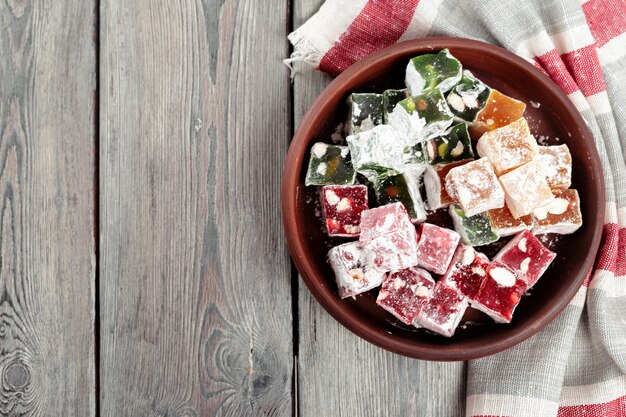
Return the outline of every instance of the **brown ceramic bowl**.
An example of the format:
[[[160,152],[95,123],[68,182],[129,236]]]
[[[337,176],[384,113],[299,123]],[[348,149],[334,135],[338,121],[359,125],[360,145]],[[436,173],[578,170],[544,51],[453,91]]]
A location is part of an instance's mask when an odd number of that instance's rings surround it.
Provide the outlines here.
[[[572,299],[592,267],[601,239],[604,210],[604,185],[600,162],[592,136],[583,119],[570,101],[551,80],[526,61],[499,47],[472,40],[453,38],[428,38],[399,43],[362,59],[332,81],[311,106],[296,131],[287,155],[282,182],[282,214],[288,245],[294,262],[306,285],[317,300],[336,320],[361,337],[390,351],[415,358],[433,360],[466,360],[496,353],[521,342],[545,327]],[[318,141],[329,142],[335,127],[346,118],[346,98],[352,92],[381,92],[387,88],[397,88],[403,85],[404,73],[409,58],[447,47],[464,66],[489,85],[528,104],[525,115],[535,136],[544,144],[568,143],[573,159],[573,187],[579,191],[584,224],[575,234],[548,239],[549,246],[558,253],[556,260],[528,296],[523,297],[510,324],[496,324],[474,310],[468,309],[465,325],[461,325],[453,337],[447,338],[403,324],[374,303],[378,290],[343,300],[339,298],[333,274],[325,258],[329,248],[346,240],[327,238],[317,208],[317,187],[305,187],[304,182],[311,144]],[[498,248],[498,243],[484,249],[491,257]]]

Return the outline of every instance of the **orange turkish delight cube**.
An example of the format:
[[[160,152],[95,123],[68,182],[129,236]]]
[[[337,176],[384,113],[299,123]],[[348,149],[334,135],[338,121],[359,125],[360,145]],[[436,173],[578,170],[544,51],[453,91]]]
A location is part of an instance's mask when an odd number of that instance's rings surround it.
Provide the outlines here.
[[[482,157],[488,157],[493,166],[496,173],[499,176],[532,160],[539,154],[539,146],[535,138],[531,133],[526,119],[522,117],[515,121],[507,125],[488,132],[484,133],[477,143],[477,152]]]
[[[526,230],[532,229],[533,225],[533,221],[531,215],[524,215],[516,219],[506,205],[501,208],[492,209],[487,212],[492,229],[499,237],[510,236]]]
[[[484,108],[477,114],[476,120],[470,130],[471,138],[478,139],[483,133],[509,124],[522,117],[526,107],[525,103],[505,95],[494,89],[492,89],[486,104]]]
[[[538,234],[550,233],[565,234],[572,234],[582,226],[582,217],[578,192],[574,189],[568,189],[566,190],[553,190],[555,198],[550,203],[545,206],[535,209],[532,213],[534,221],[533,233]]]

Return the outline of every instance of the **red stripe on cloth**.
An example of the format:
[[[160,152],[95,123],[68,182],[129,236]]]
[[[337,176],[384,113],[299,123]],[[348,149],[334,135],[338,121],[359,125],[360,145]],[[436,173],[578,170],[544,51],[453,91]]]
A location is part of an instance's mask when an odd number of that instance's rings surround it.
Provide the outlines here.
[[[541,72],[547,76],[549,76],[549,75],[545,69],[543,67],[540,61],[535,56],[534,61],[534,63],[535,67],[541,71]]]
[[[571,406],[565,406],[559,407],[557,417],[583,417],[581,416],[590,417],[626,417],[626,396],[622,396],[612,401],[599,404],[595,404]]]
[[[318,67],[319,70],[337,74],[348,68],[351,64],[375,51],[396,43],[406,30],[415,12],[419,0],[409,0],[393,2],[378,0],[369,0],[363,9],[335,44],[323,56]]]
[[[592,34],[597,43],[598,48],[602,46],[612,39],[625,32],[626,32],[626,2],[623,0],[590,0],[582,6],[588,24]]]
[[[579,89],[575,82],[557,51],[554,49],[534,59],[539,63],[549,77],[568,95],[573,93]]]
[[[626,247],[626,228],[620,228],[617,224],[611,223],[605,225],[603,235],[600,251],[595,268],[612,272],[617,276],[626,276],[626,252],[622,249]]]
[[[582,92],[587,97],[606,90],[606,86],[597,53],[595,45],[590,45],[571,52],[565,53],[561,57],[567,69]]]

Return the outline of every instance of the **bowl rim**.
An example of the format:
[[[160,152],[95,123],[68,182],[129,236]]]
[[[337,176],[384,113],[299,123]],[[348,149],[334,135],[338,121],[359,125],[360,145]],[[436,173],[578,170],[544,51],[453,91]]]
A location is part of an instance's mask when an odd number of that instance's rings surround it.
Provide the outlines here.
[[[571,281],[564,295],[553,304],[546,313],[516,332],[489,344],[469,348],[452,344],[432,346],[419,346],[405,339],[393,336],[367,325],[363,322],[343,315],[341,305],[344,301],[337,298],[328,297],[321,293],[311,278],[314,274],[313,262],[303,256],[304,250],[302,242],[305,237],[300,233],[296,220],[297,194],[302,163],[308,144],[302,139],[314,129],[315,110],[338,95],[342,85],[363,73],[374,63],[382,60],[393,59],[411,53],[424,53],[445,48],[471,48],[495,55],[506,63],[526,69],[546,89],[560,101],[576,122],[576,127],[586,143],[590,143],[589,149],[591,170],[598,180],[598,196],[594,206],[587,209],[595,210],[600,221],[593,232],[589,253],[580,270],[591,272],[600,245],[605,217],[605,183],[599,156],[592,134],[582,116],[571,101],[551,79],[526,60],[503,48],[477,40],[451,37],[431,37],[403,41],[377,51],[358,61],[332,80],[313,102],[301,120],[290,143],[282,175],[281,198],[282,218],[286,239],[291,257],[306,286],[321,306],[336,320],[349,330],[371,343],[392,352],[417,359],[444,361],[468,360],[495,354],[511,347],[532,336],[549,324],[569,303],[579,290],[588,274],[580,274]]]

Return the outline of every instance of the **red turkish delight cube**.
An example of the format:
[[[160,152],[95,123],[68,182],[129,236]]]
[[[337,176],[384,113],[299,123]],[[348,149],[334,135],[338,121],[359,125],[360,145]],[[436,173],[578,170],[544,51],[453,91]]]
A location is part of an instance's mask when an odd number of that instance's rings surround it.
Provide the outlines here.
[[[423,327],[447,337],[452,337],[463,316],[468,305],[466,297],[462,296],[459,292],[440,281],[436,284],[428,301],[423,304],[414,323],[417,327]]]
[[[526,283],[528,288],[531,288],[544,273],[557,255],[544,246],[538,238],[529,231],[525,231],[513,237],[496,255],[493,259],[506,265],[515,271]]]
[[[356,295],[372,289],[382,284],[386,272],[379,269],[374,265],[373,254],[365,245],[358,241],[354,241],[334,247],[328,252],[328,260],[335,274],[340,297],[344,298]]]
[[[388,271],[405,269],[417,264],[417,239],[416,230],[404,206],[398,202],[363,211],[361,217],[361,229],[360,242],[364,243],[374,254],[374,262],[378,268]]]
[[[527,287],[526,282],[517,275],[514,270],[499,262],[495,261],[488,265],[486,276],[482,283],[477,295],[471,302],[472,307],[484,312],[491,317],[497,322],[502,323],[507,323],[511,321],[514,311]]]
[[[392,314],[406,324],[412,324],[419,311],[422,304],[429,298],[435,282],[427,271],[420,268],[413,267],[393,272],[384,280],[376,302],[380,306]]]
[[[332,236],[349,237],[358,236],[360,231],[361,212],[368,209],[368,202],[367,187],[363,185],[328,185],[321,188],[321,204],[328,235]]]
[[[428,223],[424,223],[420,225],[420,233],[417,245],[417,265],[436,274],[444,274],[447,270],[460,240],[459,234],[453,230],[447,229]]]
[[[489,265],[489,260],[486,255],[476,251],[470,246],[461,243],[458,247],[448,270],[441,280],[449,286],[456,289],[463,295],[467,297],[471,300],[475,297],[486,275],[486,272]]]

